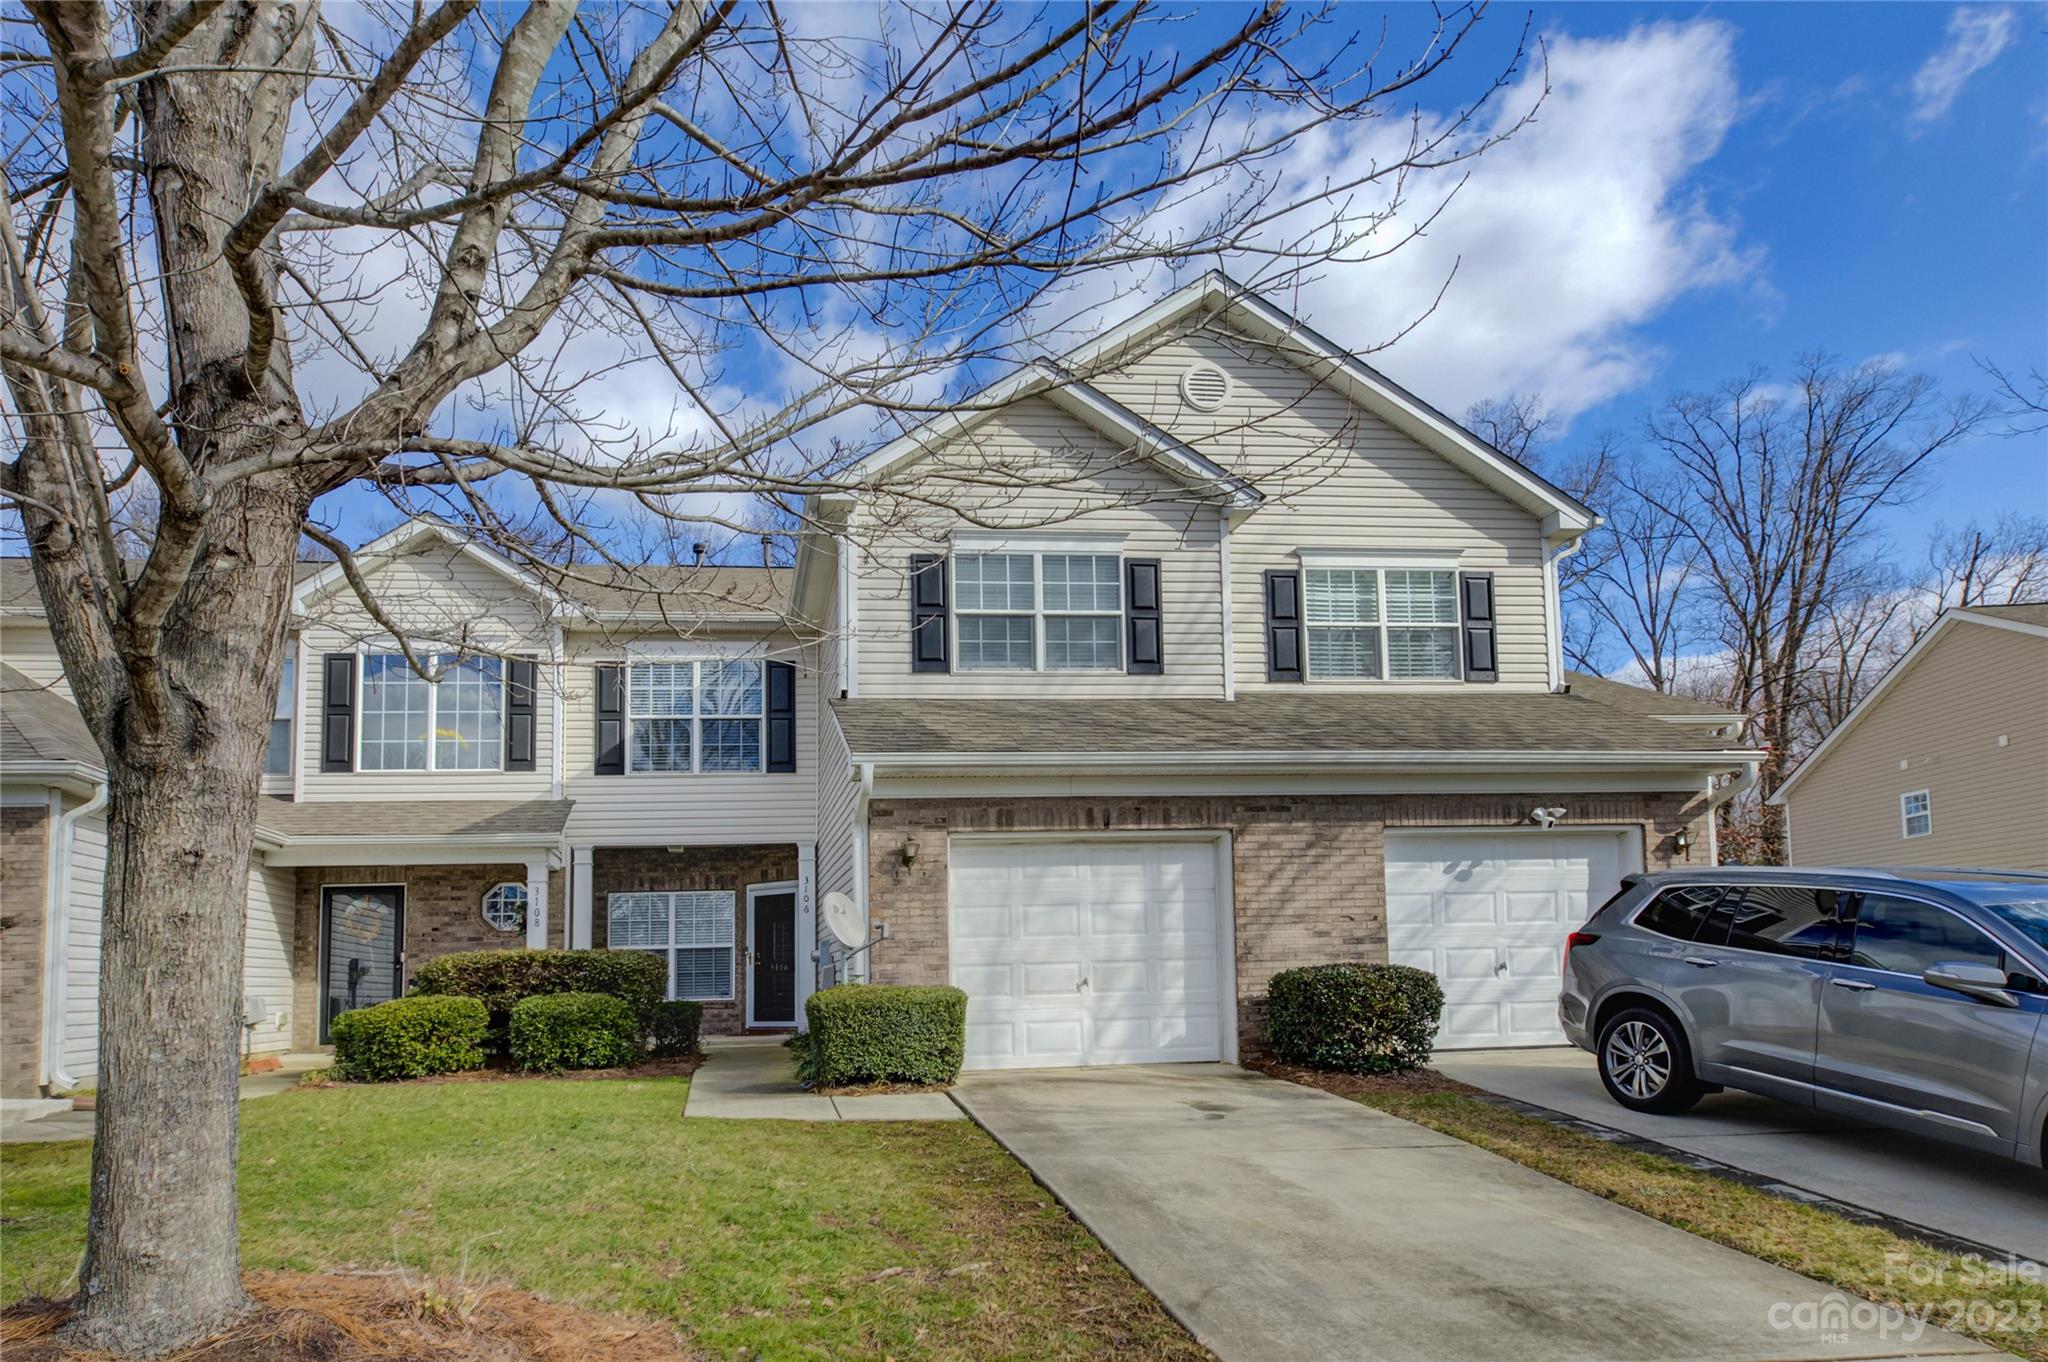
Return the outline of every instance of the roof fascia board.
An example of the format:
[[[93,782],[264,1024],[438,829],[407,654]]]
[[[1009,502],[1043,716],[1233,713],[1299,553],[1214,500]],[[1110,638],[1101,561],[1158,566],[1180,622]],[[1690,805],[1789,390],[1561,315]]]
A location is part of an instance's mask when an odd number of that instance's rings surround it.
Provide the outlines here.
[[[938,770],[963,767],[1045,768],[1212,768],[1216,769],[1323,768],[1429,768],[1514,767],[1612,768],[1645,765],[1723,768],[1761,759],[1765,754],[1758,749],[1732,749],[1520,752],[1516,751],[1315,751],[1283,750],[1227,752],[914,752],[908,753],[854,752],[854,760],[873,764],[879,770]]]

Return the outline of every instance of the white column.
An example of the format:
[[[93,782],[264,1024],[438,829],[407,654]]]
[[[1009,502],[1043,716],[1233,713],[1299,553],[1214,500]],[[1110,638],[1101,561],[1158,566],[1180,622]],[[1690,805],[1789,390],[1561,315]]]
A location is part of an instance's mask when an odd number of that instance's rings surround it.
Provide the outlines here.
[[[571,848],[570,884],[571,948],[581,950],[591,949],[593,930],[593,846],[576,846]]]
[[[796,896],[796,925],[797,939],[796,962],[796,1020],[799,1031],[807,1029],[805,1003],[817,987],[817,954],[819,935],[815,899],[816,845],[814,841],[800,841],[798,845],[798,870]]]
[[[526,923],[526,943],[529,948],[542,949],[548,946],[548,864],[546,855],[526,859],[526,885],[528,897],[528,907]]]

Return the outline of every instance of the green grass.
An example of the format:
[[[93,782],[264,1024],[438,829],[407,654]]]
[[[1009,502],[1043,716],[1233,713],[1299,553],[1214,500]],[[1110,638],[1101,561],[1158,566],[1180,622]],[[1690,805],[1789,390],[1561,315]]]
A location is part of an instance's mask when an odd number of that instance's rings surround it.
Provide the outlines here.
[[[1058,1358],[1063,1357],[1202,1358],[1207,1356],[1094,1240],[977,1127],[961,1123],[823,1124],[679,1119],[688,1081],[660,1080],[422,1084],[301,1090],[244,1105],[240,1188],[244,1266],[293,1270],[402,1263],[435,1276],[494,1281],[611,1313],[675,1322],[687,1344],[718,1357]],[[86,1144],[8,1146],[0,1154],[6,1250],[0,1257],[0,1299],[67,1292],[83,1239],[90,1157]]]
[[[1455,1092],[1358,1092],[1333,1083],[1333,1089],[1368,1106],[1454,1136],[1677,1227],[1868,1298],[1908,1311],[1928,1324],[1953,1330],[2022,1356],[2048,1362],[2048,1287],[2037,1280],[1984,1279],[1979,1268],[1954,1254],[1656,1156],[1625,1148]]]

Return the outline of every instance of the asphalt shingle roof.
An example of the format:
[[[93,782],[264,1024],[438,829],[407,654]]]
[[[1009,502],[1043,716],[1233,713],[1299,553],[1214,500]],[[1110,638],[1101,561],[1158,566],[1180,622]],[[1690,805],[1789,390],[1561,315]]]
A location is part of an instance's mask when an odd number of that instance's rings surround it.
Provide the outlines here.
[[[518,835],[545,838],[560,835],[574,802],[570,800],[312,802],[302,803],[268,795],[259,802],[258,827],[287,837],[388,836],[457,838],[496,835]]]
[[[98,770],[103,767],[99,749],[77,708],[55,691],[37,683],[11,666],[0,665],[0,766],[17,766],[29,763],[76,762]]]
[[[1985,605],[1966,607],[1970,613],[1983,614],[2027,624],[2048,627],[2048,602],[1996,605]]]
[[[1596,675],[1567,671],[1564,676],[1572,691],[1613,707],[1644,715],[1677,717],[1724,716],[1732,722],[1744,716],[1719,704],[1618,682]]]
[[[1013,754],[1099,753],[1392,752],[1720,752],[1736,747],[1734,742],[1575,694],[1523,693],[1282,694],[1259,692],[1234,699],[997,700],[857,699],[832,702],[851,749],[857,755],[964,753]]]

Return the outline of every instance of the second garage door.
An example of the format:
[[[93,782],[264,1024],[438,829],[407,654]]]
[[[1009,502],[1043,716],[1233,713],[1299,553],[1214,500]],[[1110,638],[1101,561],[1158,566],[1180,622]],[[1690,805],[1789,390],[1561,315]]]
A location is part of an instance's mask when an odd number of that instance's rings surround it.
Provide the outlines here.
[[[1226,989],[1218,843],[1211,841],[1008,841],[956,838],[950,846],[950,977],[968,995],[967,1068],[1009,1068],[1216,1060],[1223,1056]]]
[[[1606,831],[1542,831],[1515,832],[1391,831],[1385,840],[1389,959],[1435,972],[1442,984],[1446,1001],[1437,1044],[1442,1049],[1564,1044],[1556,1016],[1563,940],[1617,889],[1623,873],[1640,868],[1639,834]]]

